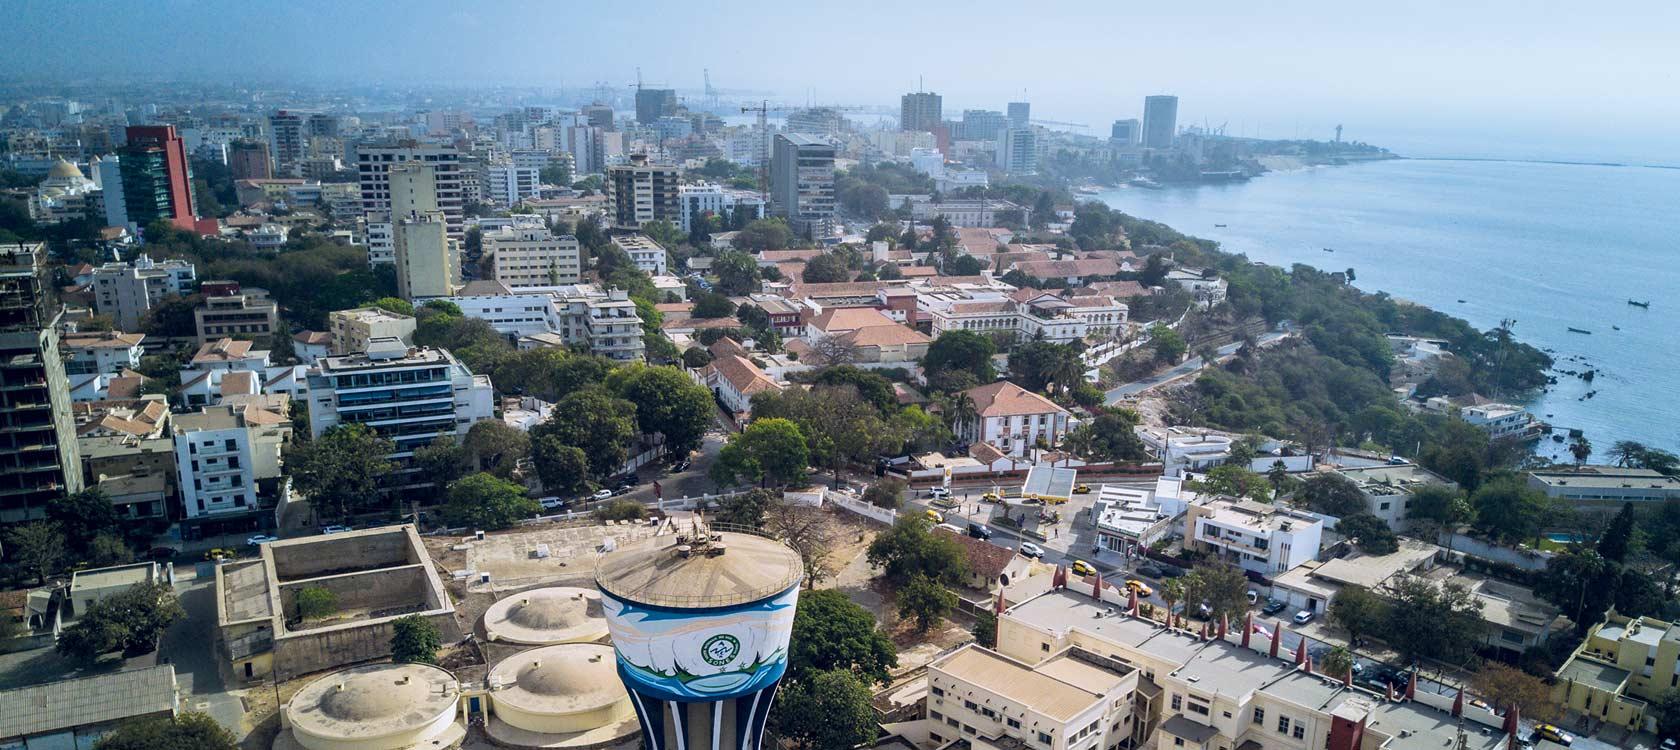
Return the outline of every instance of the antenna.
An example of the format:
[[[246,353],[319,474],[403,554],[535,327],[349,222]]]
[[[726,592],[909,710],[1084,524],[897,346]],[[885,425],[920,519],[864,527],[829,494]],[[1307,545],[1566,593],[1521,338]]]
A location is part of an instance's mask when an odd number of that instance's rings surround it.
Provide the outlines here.
[[[643,87],[643,80],[641,68],[637,65],[636,70],[636,87],[639,92]]]

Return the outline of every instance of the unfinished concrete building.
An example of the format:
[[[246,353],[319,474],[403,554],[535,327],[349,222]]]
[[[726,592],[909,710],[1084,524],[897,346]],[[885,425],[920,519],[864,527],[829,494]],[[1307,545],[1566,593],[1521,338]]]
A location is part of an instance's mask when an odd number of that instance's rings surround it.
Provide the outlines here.
[[[460,638],[452,604],[417,533],[411,525],[403,525],[264,543],[260,562],[221,566],[217,571],[218,612],[223,654],[232,661],[234,673],[246,679],[264,679],[269,671],[282,681],[303,674],[389,656],[393,622],[399,617],[418,614],[435,623],[446,643]],[[334,604],[330,613],[306,619],[299,614],[298,593],[310,589],[325,590]]]

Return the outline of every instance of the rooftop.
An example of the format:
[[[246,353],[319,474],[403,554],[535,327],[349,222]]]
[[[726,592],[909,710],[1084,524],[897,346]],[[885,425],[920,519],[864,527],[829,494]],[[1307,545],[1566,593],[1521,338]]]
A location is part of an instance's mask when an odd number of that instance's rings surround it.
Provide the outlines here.
[[[804,575],[799,555],[782,543],[750,533],[714,530],[710,533],[721,538],[724,552],[710,555],[703,549],[689,549],[687,533],[652,537],[605,554],[597,562],[596,581],[602,591],[616,598],[649,605],[685,608],[714,607],[750,603],[771,597],[797,585]]]
[[[1549,487],[1570,487],[1604,489],[1628,488],[1669,489],[1680,491],[1680,478],[1667,476],[1654,470],[1608,466],[1587,465],[1579,467],[1565,467],[1531,471],[1530,476]]]
[[[417,731],[456,711],[459,689],[453,676],[443,668],[421,664],[393,664],[387,663],[357,667],[336,672],[315,680],[293,696],[286,709],[292,731],[323,739],[353,741],[380,738],[403,732]]]
[[[125,349],[140,345],[147,336],[143,333],[127,333],[110,331],[77,333],[65,335],[61,342],[62,347],[67,349],[84,348],[90,349],[103,348]]]
[[[1104,698],[1100,689],[1112,688],[1126,676],[1085,662],[1073,662],[1064,654],[1053,657],[1035,668],[977,645],[969,645],[930,664],[930,669],[948,674],[957,679],[1001,696],[1061,721],[1070,720]]]
[[[1371,555],[1360,553],[1328,561],[1311,572],[1313,577],[1343,585],[1357,585],[1367,588],[1375,588],[1397,574],[1410,572],[1428,564],[1440,550],[1438,546],[1406,537],[1400,537],[1398,551],[1383,555]]]
[[[983,418],[1051,413],[1067,414],[1066,410],[1043,396],[1026,390],[1008,381],[999,381],[967,390],[967,395],[973,400],[977,414]]]
[[[72,592],[90,589],[101,589],[131,586],[151,582],[159,575],[155,563],[145,562],[118,566],[78,571],[73,573],[70,587]]]
[[[0,739],[48,733],[79,727],[118,721],[126,718],[171,712],[177,708],[177,686],[173,665],[160,665],[151,667],[54,682],[0,692]]]
[[[1576,655],[1559,670],[1557,675],[1560,680],[1565,680],[1586,685],[1607,692],[1618,693],[1632,674],[1628,671],[1583,655]]]
[[[617,663],[612,646],[576,643],[547,646],[522,652],[498,663],[490,670],[489,677],[494,702],[540,715],[564,715],[598,710],[628,699],[628,693],[617,673]]]

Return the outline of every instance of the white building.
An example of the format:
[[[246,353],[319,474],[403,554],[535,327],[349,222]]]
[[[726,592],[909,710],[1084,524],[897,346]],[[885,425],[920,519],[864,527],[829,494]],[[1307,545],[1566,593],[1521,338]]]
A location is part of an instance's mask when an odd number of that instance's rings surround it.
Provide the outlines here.
[[[982,737],[984,744],[969,743],[976,748],[1042,748],[1046,750],[1098,750],[1132,745],[1140,671],[1126,663],[1075,647],[1057,652],[1035,666],[971,643],[928,665],[927,729],[930,746],[945,747],[954,740]]]
[[[260,402],[239,401],[204,407],[195,413],[179,414],[174,417],[176,466],[182,502],[187,520],[209,516],[245,514],[259,510],[257,479],[280,476],[282,446],[289,440],[291,424],[284,412],[286,401],[281,398],[278,412]]]
[[[1185,516],[1184,534],[1186,545],[1212,554],[1220,560],[1266,576],[1274,576],[1316,558],[1320,551],[1323,523],[1313,515],[1276,505],[1226,498],[1217,498],[1188,505]]]
[[[427,166],[434,174],[434,180],[428,183],[429,193],[427,197],[430,209],[444,213],[449,238],[458,243],[464,239],[464,209],[465,201],[460,154],[454,146],[405,144],[393,145],[364,145],[355,147],[363,212],[387,216],[407,214],[411,210],[425,210],[394,203],[395,189],[390,180],[389,173],[393,165],[411,162]]]
[[[763,199],[758,193],[730,188],[711,183],[694,184],[679,187],[679,199],[681,204],[680,227],[685,232],[691,231],[696,218],[709,215],[730,217],[734,221],[742,221],[736,217],[736,212],[745,212],[747,222],[765,217],[765,209]]]
[[[1456,490],[1457,484],[1416,464],[1404,463],[1339,469],[1338,473],[1354,482],[1367,502],[1370,512],[1388,523],[1390,527],[1398,530],[1406,527],[1412,493],[1421,488],[1434,485]]]
[[[544,227],[521,229],[508,227],[493,231],[485,231],[482,235],[483,252],[490,264],[490,277],[510,288],[575,284],[581,281],[581,246],[573,235],[556,236]]]
[[[666,250],[647,236],[639,234],[613,236],[613,242],[626,252],[638,269],[652,276],[667,275],[668,260]]]
[[[1070,413],[1043,396],[1026,390],[1008,381],[1001,381],[965,391],[974,404],[976,417],[959,421],[957,432],[958,438],[970,443],[984,442],[993,446],[1006,455],[1022,457],[1041,443],[1048,447],[1056,446],[1069,428]]]
[[[926,201],[910,201],[913,220],[920,223],[930,223],[936,218],[942,216],[955,227],[985,228],[998,226],[1000,215],[1015,214],[1024,222],[1028,218],[1026,209],[1007,200],[995,199],[948,199],[940,202]]]
[[[60,351],[65,357],[65,371],[67,375],[96,374],[118,374],[127,369],[137,368],[144,353],[143,342],[147,334],[105,331],[103,332],[75,333],[65,334],[60,343]]]
[[[1217,305],[1226,299],[1228,292],[1228,282],[1221,278],[1205,276],[1203,271],[1197,269],[1183,268],[1169,271],[1165,280],[1176,284],[1190,293],[1198,301],[1208,305]]]
[[[186,296],[192,293],[196,280],[196,268],[191,262],[180,259],[169,259],[155,263],[147,254],[138,254],[132,261],[106,263],[94,269],[91,284],[95,308],[99,314],[111,316],[117,330],[138,331],[145,315],[167,295]]]
[[[1464,407],[1460,412],[1461,419],[1488,432],[1491,439],[1533,440],[1540,436],[1540,423],[1525,409],[1516,405],[1501,403],[1488,403],[1479,405]]]
[[[511,162],[498,162],[486,166],[482,178],[481,187],[491,204],[504,207],[513,206],[528,198],[538,197],[540,182],[540,168],[521,166]]]
[[[999,132],[996,143],[995,162],[1000,170],[1010,175],[1029,175],[1038,173],[1041,143],[1037,133],[1031,127],[1023,128],[1010,127]]]
[[[464,316],[483,319],[500,333],[523,341],[527,337],[554,336],[560,345],[585,345],[594,353],[620,361],[639,361],[645,352],[640,319],[634,303],[622,289],[603,290],[593,285],[570,285],[522,288],[516,292],[495,281],[470,282],[457,296],[448,299],[462,308]]]
[[[1049,292],[1013,291],[1005,285],[960,284],[915,287],[918,318],[927,317],[934,337],[951,330],[967,330],[979,333],[1010,333],[1022,340],[1044,339],[1056,343],[1111,340],[1124,330],[1129,311],[1126,305],[1107,295],[1062,296]]]
[[[1601,465],[1586,465],[1577,467],[1559,467],[1529,472],[1527,484],[1551,497],[1564,499],[1581,504],[1619,505],[1627,502],[1642,503],[1654,503],[1680,499],[1680,478],[1667,476],[1653,470]]]
[[[265,222],[257,227],[246,231],[244,236],[254,249],[265,251],[276,251],[286,244],[289,234],[289,229],[286,225],[269,222]]]
[[[1098,534],[1097,545],[1105,550],[1125,554],[1141,553],[1141,549],[1154,547],[1173,533],[1176,521],[1184,512],[1187,504],[1176,494],[1180,487],[1172,479],[1160,478],[1155,489],[1104,484],[1100,487],[1093,508]]]
[[[364,307],[331,312],[328,316],[332,345],[331,354],[342,355],[365,352],[370,341],[376,338],[394,338],[411,345],[416,323],[414,317],[375,307]]]

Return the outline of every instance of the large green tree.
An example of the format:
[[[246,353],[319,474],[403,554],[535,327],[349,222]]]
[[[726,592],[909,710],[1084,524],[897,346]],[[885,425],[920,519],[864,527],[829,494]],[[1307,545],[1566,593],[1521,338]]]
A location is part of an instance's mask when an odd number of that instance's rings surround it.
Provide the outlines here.
[[[590,476],[596,480],[614,476],[625,465],[638,434],[635,404],[615,396],[603,387],[591,387],[573,392],[557,402],[549,420],[531,430],[533,439],[554,436],[565,444],[580,448],[589,459]]]
[[[1364,553],[1374,555],[1385,555],[1398,551],[1398,538],[1385,521],[1374,515],[1364,511],[1341,518],[1336,527],[1336,532],[1346,538],[1354,541]]]
[[[491,419],[473,423],[463,441],[463,446],[473,459],[477,469],[503,479],[511,478],[519,461],[527,457],[530,452],[530,438],[528,433],[498,420]]]
[[[937,373],[959,370],[972,374],[975,384],[994,381],[997,375],[991,360],[997,350],[991,338],[966,330],[951,330],[943,333],[930,344],[922,362],[924,370],[932,377]]]
[[[1369,504],[1354,482],[1341,474],[1328,472],[1311,476],[1305,479],[1301,488],[1295,495],[1296,502],[1316,512],[1340,518],[1369,511]]]
[[[896,586],[904,586],[916,575],[926,576],[940,582],[953,584],[961,581],[968,573],[967,557],[960,544],[950,537],[933,533],[931,521],[923,516],[915,514],[899,515],[892,527],[878,535],[867,548],[867,559],[872,568],[883,569],[885,577]]]
[[[536,500],[527,497],[522,486],[487,473],[481,472],[456,481],[448,490],[448,501],[443,510],[446,521],[452,526],[462,526],[486,530],[508,529],[522,519],[529,518],[542,511]]]
[[[753,420],[742,432],[732,437],[721,451],[711,470],[711,478],[724,487],[741,481],[790,484],[802,481],[811,459],[804,432],[792,420],[769,417]]]
[[[899,618],[914,620],[916,633],[926,633],[955,607],[957,596],[933,577],[922,573],[916,573],[896,591]]]
[[[62,633],[55,647],[58,653],[89,663],[104,654],[120,650],[131,655],[152,651],[167,628],[186,614],[168,585],[162,583],[135,584],[121,592],[94,603],[78,615],[77,620]]]
[[[851,671],[840,669],[823,672],[813,672],[804,678],[784,683],[773,706],[769,722],[771,732],[797,748],[812,750],[836,750],[854,747],[873,740],[877,732],[877,723],[871,703],[871,690]]]
[[[332,427],[315,440],[294,444],[285,462],[296,489],[309,498],[316,513],[327,519],[344,519],[357,512],[365,512],[381,505],[380,480],[392,471],[394,466],[386,457],[396,450],[394,444],[362,424],[346,423]]]
[[[582,449],[566,443],[557,436],[550,434],[534,439],[532,445],[532,462],[545,490],[556,495],[582,495],[593,491],[594,487],[589,480],[589,461]]]
[[[1481,616],[1482,603],[1461,585],[1453,582],[1439,583],[1422,577],[1406,576],[1396,585],[1388,625],[1384,630],[1385,640],[1398,651],[1407,662],[1430,658],[1453,664],[1463,663],[1474,655],[1475,649],[1482,642],[1486,625]]]
[[[173,716],[155,716],[129,720],[121,723],[111,732],[100,738],[93,746],[95,750],[237,750],[239,746],[236,736],[207,714],[189,711]]]
[[[1220,564],[1206,565],[1196,566],[1184,579],[1186,601],[1206,604],[1210,610],[1210,618],[1217,621],[1222,614],[1234,617],[1247,610],[1248,606],[1247,596],[1248,582],[1242,571],[1234,566]]]
[[[867,684],[886,683],[889,678],[889,670],[897,665],[896,647],[879,627],[873,613],[849,599],[843,592],[834,589],[811,590],[801,595],[795,616],[789,650],[789,677],[799,680],[813,672],[843,669],[856,673]]]
[[[638,425],[643,434],[663,434],[668,452],[681,457],[700,447],[706,431],[713,425],[716,409],[712,394],[676,367],[656,366],[636,369],[619,387],[619,395],[635,405]]]
[[[1358,585],[1342,586],[1330,603],[1329,614],[1330,621],[1349,632],[1349,641],[1357,645],[1362,636],[1380,633],[1387,624],[1390,614],[1390,605],[1388,600],[1366,588]]]
[[[437,664],[437,651],[442,647],[441,635],[436,625],[429,619],[421,615],[411,614],[399,618],[393,622],[393,633],[391,641],[392,661],[399,663]]]
[[[1549,500],[1543,493],[1529,487],[1519,478],[1513,475],[1503,475],[1487,481],[1470,496],[1476,515],[1476,528],[1504,542],[1513,543],[1533,539],[1544,527],[1549,519],[1551,511]]]

